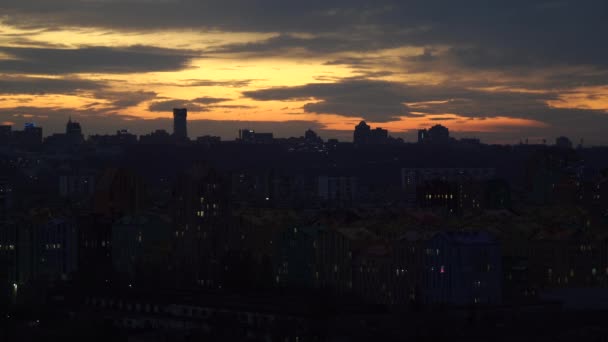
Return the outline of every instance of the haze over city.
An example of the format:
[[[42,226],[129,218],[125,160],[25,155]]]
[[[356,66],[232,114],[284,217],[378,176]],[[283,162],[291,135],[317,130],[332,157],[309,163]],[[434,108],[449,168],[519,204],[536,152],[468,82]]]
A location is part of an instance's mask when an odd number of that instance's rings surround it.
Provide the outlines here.
[[[19,126],[32,121],[45,128],[45,135],[62,131],[69,116],[82,123],[86,134],[110,133],[125,128],[140,135],[158,128],[170,129],[173,107],[188,107],[191,137],[208,134],[234,139],[240,127],[264,128],[278,136],[292,136],[310,127],[326,137],[351,140],[351,129],[361,120],[390,130],[392,135],[413,141],[417,130],[438,123],[449,126],[455,137],[477,137],[488,143],[516,143],[525,138],[535,142],[563,135],[595,145],[608,143],[601,129],[608,124],[608,50],[604,41],[607,30],[606,1],[514,1],[495,3],[484,1],[340,1],[195,1],[149,0],[145,1],[5,0],[0,3],[0,123]]]

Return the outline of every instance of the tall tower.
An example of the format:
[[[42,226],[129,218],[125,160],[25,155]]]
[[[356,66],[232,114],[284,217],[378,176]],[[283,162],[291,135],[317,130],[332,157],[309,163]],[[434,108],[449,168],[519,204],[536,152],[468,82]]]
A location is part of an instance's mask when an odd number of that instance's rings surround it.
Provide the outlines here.
[[[174,108],[173,111],[174,122],[173,137],[181,139],[187,139],[188,136],[187,131],[187,108]]]
[[[84,142],[84,137],[82,133],[82,129],[80,124],[77,122],[71,120],[71,115],[66,125],[66,135],[67,139],[70,143],[75,144]]]

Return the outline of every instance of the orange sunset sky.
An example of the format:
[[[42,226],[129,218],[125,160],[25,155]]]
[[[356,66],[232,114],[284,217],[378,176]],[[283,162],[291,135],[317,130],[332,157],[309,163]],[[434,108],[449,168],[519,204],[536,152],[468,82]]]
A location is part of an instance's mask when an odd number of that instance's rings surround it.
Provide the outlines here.
[[[79,1],[3,0],[0,4],[0,123],[19,126],[32,121],[44,128],[45,135],[61,131],[69,116],[82,123],[86,134],[111,133],[123,127],[142,135],[156,128],[171,129],[172,107],[188,107],[191,137],[207,134],[233,139],[239,128],[273,131],[276,136],[302,135],[306,128],[316,129],[323,138],[351,139],[353,127],[361,120],[388,129],[391,135],[413,140],[415,130],[440,123],[448,127],[456,137],[480,137],[484,142],[515,143],[527,138],[533,141],[566,135],[576,142],[583,138],[587,144],[607,144],[608,138],[603,132],[608,118],[608,50],[600,32],[608,32],[606,21],[598,13],[607,8],[601,1],[517,1],[492,7],[487,1],[469,1],[458,5],[451,1],[312,1],[304,3],[285,1],[253,1],[101,0]]]

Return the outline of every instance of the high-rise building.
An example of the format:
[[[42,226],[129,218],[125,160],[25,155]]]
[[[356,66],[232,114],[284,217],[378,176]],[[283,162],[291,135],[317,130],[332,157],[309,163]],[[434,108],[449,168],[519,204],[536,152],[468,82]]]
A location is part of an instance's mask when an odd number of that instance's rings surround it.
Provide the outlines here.
[[[568,149],[572,149],[573,145],[572,141],[567,137],[563,136],[556,138],[556,141],[555,146],[559,148]]]
[[[170,144],[172,139],[170,134],[166,130],[159,129],[149,134],[139,136],[139,140],[140,144],[155,145],[163,145]]]
[[[448,144],[451,141],[449,133],[449,129],[441,125],[436,125],[427,130],[425,129],[418,131],[418,143],[444,144]]]
[[[42,143],[42,137],[43,133],[41,127],[37,127],[34,123],[26,123],[23,131],[13,131],[12,136],[15,144],[20,147],[27,148],[34,148],[39,147]]]
[[[255,131],[251,129],[240,129],[239,132],[239,139],[241,142],[248,143],[254,143],[255,141]]]
[[[364,121],[361,121],[355,128],[354,134],[353,141],[355,145],[381,144],[385,144],[389,142],[388,130],[378,127],[372,130],[370,126]]]
[[[82,134],[82,130],[80,124],[77,122],[73,122],[70,117],[66,125],[66,134],[71,135],[69,134],[78,135]]]
[[[418,130],[418,140],[417,140],[420,144],[425,142],[428,133],[427,129],[420,129],[422,130]]]
[[[173,135],[175,138],[182,139],[188,139],[187,128],[187,108],[175,108],[173,111],[174,122],[174,126]]]
[[[450,140],[449,130],[445,126],[439,125],[435,125],[428,130],[428,138],[432,143],[443,144],[448,143]]]
[[[386,144],[388,141],[388,130],[384,129],[380,127],[378,127],[373,130],[371,130],[369,139],[369,143],[376,144]]]
[[[10,142],[12,134],[12,126],[8,125],[0,125],[0,144],[7,144]]]
[[[306,141],[316,141],[320,138],[319,137],[316,132],[315,132],[311,129],[307,129],[305,133],[305,137],[304,135]]]
[[[0,221],[8,213],[10,208],[11,208],[13,195],[13,188],[8,178],[0,177]]]
[[[72,121],[70,117],[66,125],[66,142],[71,144],[80,143],[84,142],[84,137],[82,133],[82,129],[80,124],[77,122]]]
[[[271,144],[274,142],[274,138],[273,133],[257,133],[253,130],[249,129],[240,129],[239,132],[239,139],[242,143],[255,144]]]
[[[361,121],[355,128],[354,134],[353,141],[356,144],[367,144],[369,141],[371,133],[371,128],[365,121]]]

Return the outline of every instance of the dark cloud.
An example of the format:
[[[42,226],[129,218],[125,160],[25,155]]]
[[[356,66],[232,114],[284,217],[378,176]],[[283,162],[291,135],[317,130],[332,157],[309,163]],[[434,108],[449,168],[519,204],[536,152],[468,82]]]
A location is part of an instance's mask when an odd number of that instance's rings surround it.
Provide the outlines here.
[[[383,81],[352,78],[333,83],[315,83],[293,87],[279,87],[243,92],[244,96],[261,101],[309,101],[304,107],[305,112],[335,114],[351,117],[362,117],[367,120],[378,122],[392,121],[404,116],[412,115],[411,111],[429,114],[442,114],[451,113],[470,118],[487,118],[502,117],[519,118],[535,120],[560,127],[571,124],[580,119],[598,123],[608,119],[608,114],[598,110],[572,110],[552,108],[546,102],[559,100],[559,92],[527,92],[507,90],[486,90],[454,84],[426,85],[412,85]],[[409,109],[405,103],[410,103]]]
[[[157,97],[158,93],[151,91],[134,91],[130,92],[108,91],[98,91],[93,94],[95,99],[103,99],[108,100],[113,108],[125,108],[139,105],[141,103],[152,100]]]
[[[608,68],[608,45],[603,44],[604,33],[608,31],[608,21],[604,19],[608,9],[608,3],[603,0],[574,1],[516,0],[491,4],[485,0],[469,0],[465,3],[443,0],[380,0],[372,2],[365,0],[320,0],[293,2],[278,0],[252,1],[248,0],[208,1],[187,0],[177,1],[156,0],[92,1],[64,0],[4,0],[0,6],[8,24],[24,27],[58,28],[63,27],[100,27],[118,30],[208,29],[235,32],[281,32],[276,36],[262,41],[215,46],[212,51],[218,52],[269,55],[278,54],[295,57],[302,55],[321,55],[343,51],[371,52],[387,48],[406,46],[425,47],[427,52],[409,60],[410,64],[421,64],[418,69],[430,70],[439,63],[484,70],[517,68],[534,69],[552,66],[581,65]],[[188,62],[174,61],[178,68],[184,67]],[[449,49],[441,53],[436,50],[437,45]]]
[[[546,109],[545,101],[558,99],[554,93],[545,94],[504,91],[485,91],[452,84],[430,85],[409,85],[400,83],[360,78],[349,78],[333,83],[313,83],[302,86],[290,87],[279,87],[243,92],[244,96],[261,101],[309,101],[304,107],[305,112],[336,114],[351,117],[362,117],[368,120],[377,122],[392,121],[404,116],[408,116],[410,111],[416,111],[435,114],[454,113],[469,117],[494,117],[498,116],[529,117],[530,111],[539,108]],[[414,108],[408,108],[405,103],[421,103]]]
[[[154,102],[149,105],[148,109],[153,112],[171,112],[175,108],[186,108],[192,112],[205,112],[210,110],[207,107],[187,100],[181,100],[171,100]]]
[[[428,46],[439,45],[455,47],[451,54],[464,63],[473,65],[481,59],[483,67],[510,65],[517,63],[543,63],[607,65],[608,47],[602,43],[608,26],[605,15],[608,11],[608,4],[603,0],[574,1],[518,0],[491,3],[485,0],[469,0],[464,3],[444,0],[380,0],[372,2],[365,0],[321,0],[290,2],[279,0],[252,1],[248,0],[199,1],[195,0],[169,1],[131,1],[25,0],[4,0],[0,6],[8,24],[29,27],[105,27],[115,29],[146,30],[179,29],[212,29],[237,32],[283,32],[280,36],[258,43],[231,45],[218,48],[228,52],[269,52],[300,47],[319,54],[336,51],[363,51],[396,46]],[[302,33],[312,34],[312,37],[298,35]]]
[[[206,112],[213,108],[217,107],[217,103],[225,102],[232,100],[227,98],[202,97],[191,100],[175,99],[154,102],[149,105],[149,110],[155,112],[171,112],[175,108],[186,108],[190,111],[195,112]]]
[[[212,105],[214,106],[210,106],[210,108],[219,109],[251,109],[256,108],[255,106],[241,105]]]
[[[56,78],[30,77],[3,75],[0,79],[0,94],[23,95],[74,95],[86,97],[92,97],[95,99],[108,101],[112,110],[121,109],[138,105],[140,103],[152,100],[157,97],[157,93],[152,91],[121,91],[109,90],[109,84],[105,81],[95,81],[72,77]],[[88,109],[94,106],[106,104],[99,102],[94,102],[83,109]],[[21,102],[30,102],[32,99],[20,99]]]
[[[430,117],[429,120],[434,121],[449,121],[456,120],[459,118],[451,117]]]
[[[30,48],[0,47],[0,52],[10,56],[10,59],[0,60],[0,73],[11,74],[49,74],[102,73],[136,73],[160,71],[174,71],[188,68],[191,59],[195,57],[194,52],[143,46],[132,46],[123,48],[103,47],[86,47],[74,49]]]
[[[258,80],[251,79],[235,80],[215,80],[193,79],[188,80],[183,80],[184,84],[180,84],[180,86],[189,87],[212,87],[216,86],[223,87],[240,88],[249,86],[253,82]]]
[[[288,54],[292,56],[299,55],[320,55],[341,52],[365,52],[401,46],[403,42],[396,40],[385,40],[380,36],[369,32],[359,35],[353,35],[352,32],[336,32],[329,35],[321,35],[313,37],[300,37],[296,35],[282,34],[262,41],[243,43],[227,44],[211,48],[206,52],[211,53],[238,53],[254,55],[281,55]]]
[[[311,101],[304,106],[305,112],[325,114],[337,114],[350,117],[362,117],[368,120],[379,122],[395,120],[399,117],[408,115],[408,110],[404,103],[406,99],[402,85],[395,83],[362,79],[348,79],[335,83],[315,83],[293,87],[280,87],[244,92],[244,96],[261,101],[273,100],[278,101]]]
[[[9,24],[32,28],[41,27],[81,26],[88,27],[94,26],[137,30],[144,29],[163,29],[170,28],[183,29],[194,28],[217,29],[232,31],[266,32],[287,31],[295,32],[326,31],[350,25],[354,22],[364,24],[378,16],[378,12],[390,10],[385,4],[380,4],[380,10],[375,6],[370,6],[368,1],[358,0],[343,0],[286,2],[282,0],[264,0],[260,1],[238,0],[211,0],[207,1],[191,0],[172,1],[160,0],[142,1],[138,0],[106,1],[55,0],[51,3],[44,0],[3,0],[0,7],[7,16],[6,20]]]
[[[229,101],[231,100],[227,98],[222,98],[208,97],[204,96],[206,97],[201,97],[190,100],[193,102],[199,104],[207,105],[219,103]]]
[[[56,94],[75,94],[81,91],[99,90],[107,86],[104,81],[95,81],[72,77],[58,78],[50,78],[32,77],[0,75],[0,94],[24,94],[33,95]]]

